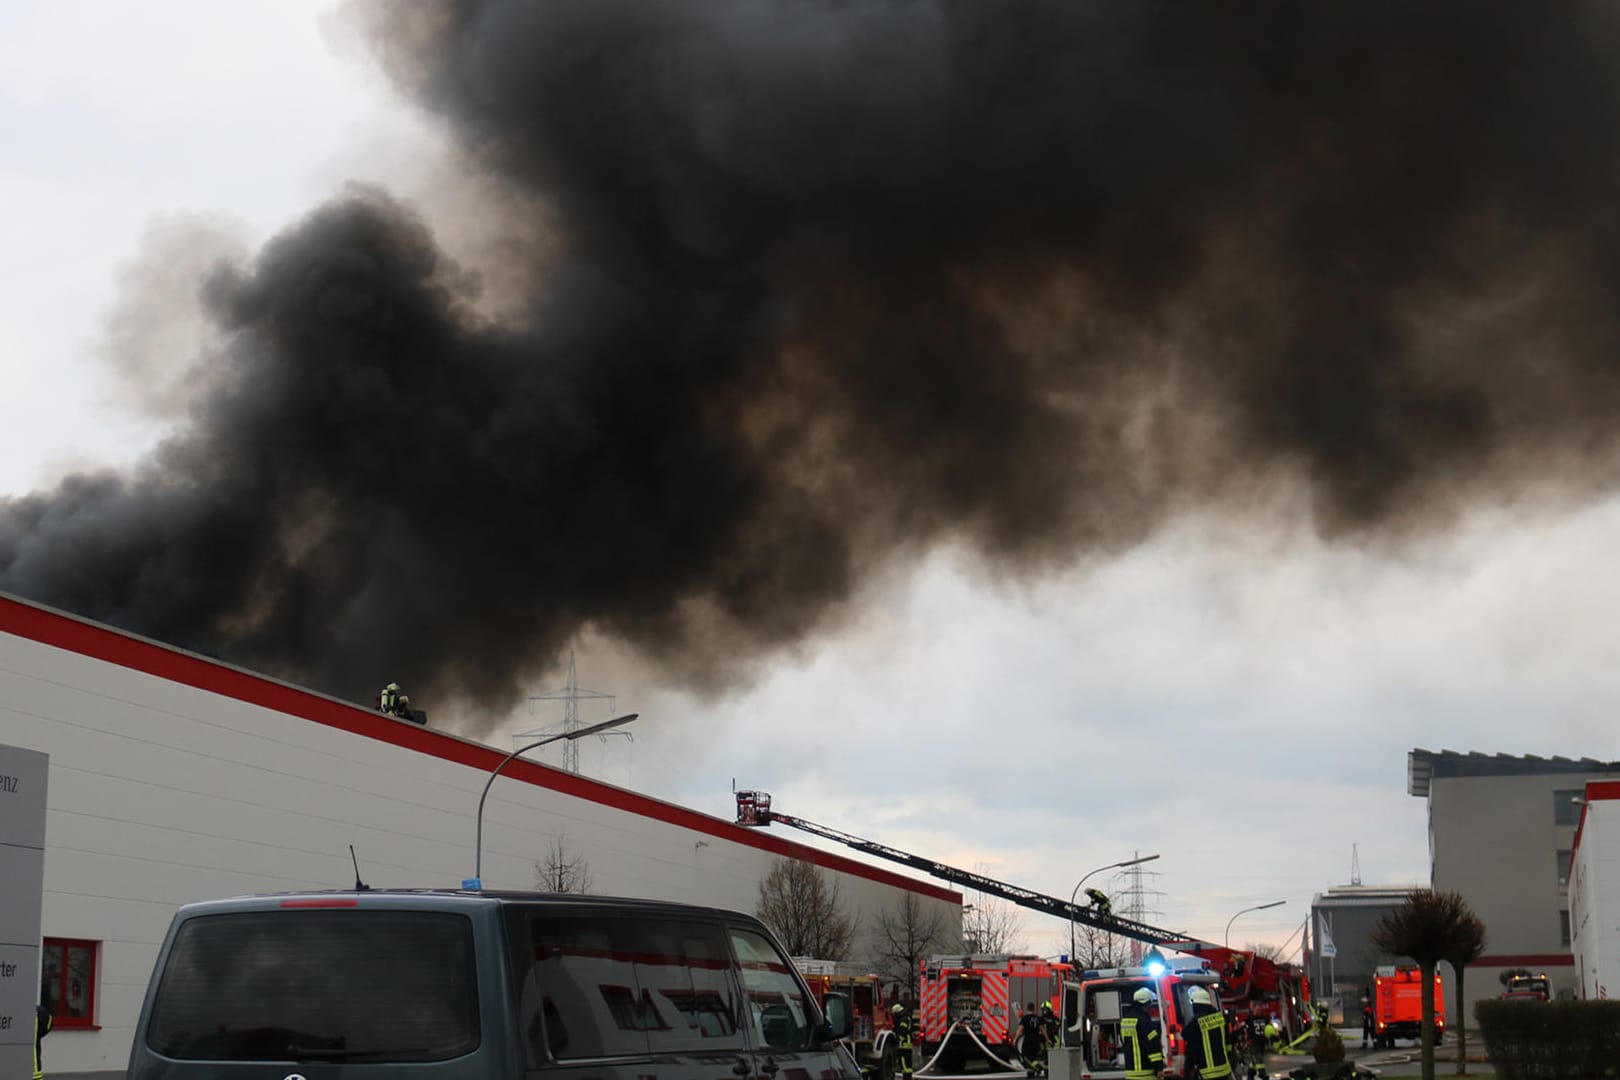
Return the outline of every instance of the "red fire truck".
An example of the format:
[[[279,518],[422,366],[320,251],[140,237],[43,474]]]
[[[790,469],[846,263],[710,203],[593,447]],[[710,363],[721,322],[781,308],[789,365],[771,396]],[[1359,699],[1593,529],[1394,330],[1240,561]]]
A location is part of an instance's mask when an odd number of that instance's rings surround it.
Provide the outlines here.
[[[1013,1031],[1025,1003],[1059,1008],[1064,981],[1073,977],[1070,964],[1048,962],[1036,956],[991,955],[939,956],[921,965],[919,1001],[920,1065],[945,1074],[1020,1069]]]
[[[1220,975],[1222,1007],[1231,1012],[1235,1020],[1249,1025],[1254,1036],[1258,1037],[1268,1021],[1272,1022],[1291,1039],[1305,1031],[1311,1025],[1309,980],[1302,966],[1274,961],[1246,950],[1238,950],[1194,940],[1170,940],[1163,947],[1207,960],[1209,970]]]
[[[1233,950],[1106,911],[1100,911],[971,872],[774,810],[769,793],[755,790],[735,790],[738,826],[765,827],[777,822],[847,845],[865,854],[889,860],[966,888],[1068,921],[1164,949],[1186,953],[1208,963],[1210,970],[1221,972],[1221,1003],[1240,1020],[1262,1026],[1267,1019],[1276,1020],[1292,1038],[1309,1026],[1309,993],[1303,971],[1295,965],[1274,963],[1247,951]],[[962,1029],[974,1031],[984,1047],[974,1044],[974,1052],[982,1057],[993,1052],[1004,1057],[990,1038],[1011,1033],[1001,1029],[1001,1017],[987,1018],[981,1005],[979,1018]],[[988,958],[984,969],[955,957],[965,983],[980,977],[975,971],[995,970],[996,964],[1009,958]],[[1056,1000],[1057,988],[1022,998],[1026,1001]],[[965,997],[960,1013],[963,1019],[973,1015],[975,998]],[[923,1040],[927,1048],[930,1040],[925,1017]],[[1010,1051],[1010,1043],[1004,1038],[998,1045]],[[945,1015],[951,1015],[948,999]],[[939,1051],[938,1042],[929,1053]]]
[[[1423,982],[1420,969],[1413,965],[1387,966],[1378,967],[1374,981],[1375,1043],[1382,1047],[1392,1047],[1396,1038],[1421,1040]],[[1440,975],[1436,973],[1433,980],[1435,1039],[1437,1045],[1441,1042],[1445,1027],[1444,996],[1442,992]]]
[[[847,995],[853,1014],[853,1033],[845,1043],[865,1075],[889,1080],[895,1073],[899,1045],[892,1029],[892,1018],[884,1000],[880,978],[855,964],[795,957],[794,961],[819,1003],[824,1005],[827,992],[834,991]]]

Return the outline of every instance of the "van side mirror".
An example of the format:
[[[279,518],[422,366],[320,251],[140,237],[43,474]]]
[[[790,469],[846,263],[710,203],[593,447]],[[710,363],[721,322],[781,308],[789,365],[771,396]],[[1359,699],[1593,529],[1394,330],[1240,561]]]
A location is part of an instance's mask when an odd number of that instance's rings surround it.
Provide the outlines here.
[[[853,1014],[849,997],[845,994],[837,992],[830,992],[825,995],[823,1004],[826,1020],[821,1030],[822,1041],[829,1042],[848,1038],[853,1030]]]

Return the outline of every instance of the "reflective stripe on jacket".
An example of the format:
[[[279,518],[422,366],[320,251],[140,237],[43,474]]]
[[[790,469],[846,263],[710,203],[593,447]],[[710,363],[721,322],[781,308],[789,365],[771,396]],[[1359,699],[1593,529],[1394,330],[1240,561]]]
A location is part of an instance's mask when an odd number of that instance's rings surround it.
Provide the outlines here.
[[[1125,1050],[1126,1080],[1151,1080],[1164,1066],[1159,1023],[1143,1010],[1134,1008],[1127,1011],[1121,1023],[1121,1034]]]
[[[1232,1075],[1227,1048],[1224,1015],[1212,1006],[1194,1006],[1192,1022],[1187,1025],[1187,1047],[1189,1064],[1197,1066],[1202,1080],[1220,1080]]]

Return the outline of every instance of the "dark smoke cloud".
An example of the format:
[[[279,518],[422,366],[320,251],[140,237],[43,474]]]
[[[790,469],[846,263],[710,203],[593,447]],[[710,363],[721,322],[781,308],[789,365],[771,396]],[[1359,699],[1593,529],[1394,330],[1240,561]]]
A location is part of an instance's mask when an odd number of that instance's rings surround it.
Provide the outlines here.
[[[347,191],[205,288],[222,347],[185,425],[131,476],[87,475],[0,506],[0,588],[357,696],[388,677],[497,706],[583,628],[620,639],[694,686],[717,688],[840,617],[872,573],[942,541],[972,545],[995,570],[1036,571],[1127,546],[1191,506],[1242,513],[1294,491],[1322,533],[1354,541],[1423,533],[1478,503],[1604,494],[1615,481],[1614,409],[1620,404],[1619,13],[1611,4],[1276,3],[514,2],[378,3],[354,9],[396,85],[444,122],[470,169],[546,210],[545,242],[471,269],[453,266],[412,211],[379,191]],[[477,281],[539,280],[522,317],[493,321],[476,306]]]

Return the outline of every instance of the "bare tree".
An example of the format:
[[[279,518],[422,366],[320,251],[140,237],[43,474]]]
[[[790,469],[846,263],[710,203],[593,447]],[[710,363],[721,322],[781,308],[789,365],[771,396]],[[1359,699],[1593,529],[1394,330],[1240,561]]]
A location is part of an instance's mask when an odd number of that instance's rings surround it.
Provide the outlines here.
[[[1124,966],[1129,962],[1129,942],[1123,938],[1096,927],[1077,923],[1075,927],[1075,947],[1074,964],[1083,969],[1097,969]]]
[[[1464,992],[1464,968],[1484,954],[1487,943],[1487,935],[1484,923],[1458,893],[1446,893],[1441,896],[1453,896],[1459,909],[1455,915],[1456,925],[1446,940],[1446,949],[1441,956],[1452,965],[1455,976],[1455,1030],[1457,1041],[1456,1074],[1460,1076],[1467,1074],[1466,1029],[1466,1018]]]
[[[1025,950],[1020,936],[1017,916],[1012,903],[997,897],[989,897],[979,894],[974,904],[963,908],[962,937],[963,952],[991,954],[1017,953]]]
[[[820,868],[804,860],[781,858],[760,883],[755,914],[773,930],[791,955],[833,960],[846,959],[856,931],[856,922],[841,905],[837,881],[830,881]]]
[[[1425,889],[1411,892],[1401,906],[1383,915],[1368,937],[1375,946],[1394,957],[1411,957],[1421,969],[1422,1032],[1421,1057],[1423,1080],[1434,1080],[1434,1002],[1433,987],[1436,967],[1440,960],[1452,961],[1458,976],[1459,1011],[1463,968],[1482,953],[1485,942],[1485,927],[1460,894]],[[1461,1033],[1465,1025],[1464,1016],[1457,1016],[1459,1072],[1464,1069],[1464,1048]]]
[[[581,853],[570,848],[565,837],[559,834],[553,836],[551,844],[542,858],[534,863],[537,889],[548,892],[581,894],[589,892],[592,887],[592,879],[587,862]]]
[[[1281,948],[1270,944],[1250,943],[1244,947],[1256,957],[1276,963],[1284,963],[1284,956]]]
[[[916,997],[920,961],[954,947],[955,942],[949,937],[943,912],[937,909],[930,910],[915,893],[906,892],[891,912],[880,912],[876,919],[874,967],[887,983],[901,985],[906,993]]]

